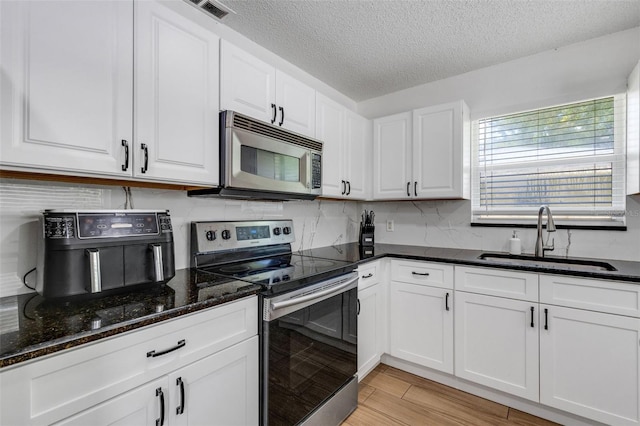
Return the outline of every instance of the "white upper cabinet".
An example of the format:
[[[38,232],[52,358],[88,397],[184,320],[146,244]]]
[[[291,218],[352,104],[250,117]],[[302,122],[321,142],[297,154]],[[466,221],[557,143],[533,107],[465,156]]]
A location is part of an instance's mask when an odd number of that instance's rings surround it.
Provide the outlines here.
[[[276,70],[276,99],[278,124],[287,129],[310,137],[315,137],[316,91],[291,77],[280,70]]]
[[[133,1],[80,1],[14,2],[0,2],[2,71],[1,91],[1,162],[4,167],[32,167],[54,172],[89,172],[100,175],[131,176],[131,168],[124,165],[126,143],[131,151],[132,137],[133,35]]]
[[[374,200],[385,199],[407,199],[411,197],[411,189],[412,174],[411,170],[412,128],[412,112],[407,112],[373,120],[374,143],[373,162],[373,196]]]
[[[3,68],[1,117],[2,125],[2,167],[54,173],[160,181],[169,183],[216,184],[218,179],[217,143],[218,79],[218,37],[179,14],[156,2],[110,1],[51,1],[47,2],[1,2]]]
[[[316,99],[316,138],[323,142],[322,173],[322,195],[326,197],[339,197],[346,195],[346,183],[343,176],[343,171],[345,159],[343,153],[344,137],[345,107],[318,93]]]
[[[134,175],[146,179],[166,181],[218,184],[219,180],[218,118],[219,78],[218,72],[219,38],[215,34],[156,2],[142,1],[136,3],[136,25],[135,128],[136,151],[134,155]]]
[[[640,62],[638,62],[628,79],[627,96],[627,191],[628,195],[640,193]]]
[[[419,109],[374,120],[374,199],[417,199],[470,198],[470,135],[469,110],[463,100],[451,103]]]
[[[314,89],[298,81],[271,65],[238,48],[224,39],[221,44],[220,110],[232,110],[310,137],[315,137],[316,104],[315,103],[316,93]]]
[[[232,110],[273,124],[276,120],[275,93],[275,87],[276,71],[274,67],[264,62],[222,39],[221,46],[220,99],[220,110]]]
[[[470,198],[470,133],[469,110],[463,100],[438,106],[413,110],[413,162],[414,196],[418,198]]]
[[[372,133],[372,126],[371,121],[351,111],[347,110],[345,120],[345,140],[344,153],[346,161],[343,165],[344,176],[347,182],[347,191],[346,195],[350,198],[362,200],[371,198],[371,187],[370,183],[371,169]]]
[[[338,103],[319,93],[316,98],[316,138],[323,142],[323,158],[322,195],[326,197],[352,199],[364,199],[369,197],[369,189],[367,185],[369,169],[368,152],[370,152],[370,121],[354,113]]]

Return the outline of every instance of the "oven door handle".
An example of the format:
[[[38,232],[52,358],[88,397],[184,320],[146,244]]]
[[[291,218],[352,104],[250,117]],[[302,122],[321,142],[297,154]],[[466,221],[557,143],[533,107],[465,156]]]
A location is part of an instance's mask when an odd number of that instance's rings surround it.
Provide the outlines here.
[[[279,302],[272,302],[271,307],[272,311],[289,307],[294,305],[301,304],[317,299],[322,298],[328,295],[339,294],[344,289],[348,287],[358,280],[358,276],[353,277],[355,278],[349,280],[346,282],[328,289],[320,291],[307,295],[283,301]]]

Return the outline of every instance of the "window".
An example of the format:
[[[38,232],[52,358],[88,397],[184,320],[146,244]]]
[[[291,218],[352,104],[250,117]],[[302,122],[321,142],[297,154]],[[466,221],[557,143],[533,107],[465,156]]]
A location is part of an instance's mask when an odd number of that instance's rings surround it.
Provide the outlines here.
[[[473,122],[473,165],[472,222],[478,224],[510,225],[536,223],[539,205],[549,205],[557,225],[596,227],[625,227],[625,97],[621,95],[526,112],[478,120]]]

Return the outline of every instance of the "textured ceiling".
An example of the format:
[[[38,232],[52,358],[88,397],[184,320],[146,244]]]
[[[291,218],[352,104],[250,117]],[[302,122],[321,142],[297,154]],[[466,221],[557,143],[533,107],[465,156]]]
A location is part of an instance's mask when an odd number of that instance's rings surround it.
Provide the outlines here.
[[[410,87],[627,29],[640,26],[640,0],[325,0],[220,0],[237,13],[223,18],[223,23],[336,89],[356,101],[361,101]]]

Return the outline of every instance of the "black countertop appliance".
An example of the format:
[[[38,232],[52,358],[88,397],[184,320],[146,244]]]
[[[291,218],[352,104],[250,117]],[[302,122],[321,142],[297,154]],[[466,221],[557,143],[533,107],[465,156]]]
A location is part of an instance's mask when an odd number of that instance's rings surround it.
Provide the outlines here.
[[[46,298],[79,297],[126,290],[143,285],[166,282],[175,275],[173,235],[170,217],[167,210],[156,211],[144,210],[46,210],[41,219],[41,236],[38,249],[36,291]]]

